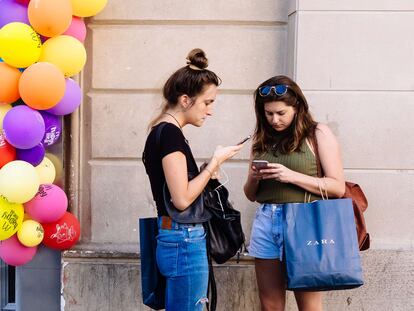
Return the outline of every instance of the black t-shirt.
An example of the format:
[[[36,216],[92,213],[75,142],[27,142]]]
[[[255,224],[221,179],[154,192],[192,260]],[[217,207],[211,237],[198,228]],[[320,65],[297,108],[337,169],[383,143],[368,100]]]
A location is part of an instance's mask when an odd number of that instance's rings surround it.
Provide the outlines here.
[[[143,156],[145,168],[150,180],[151,188],[154,200],[157,206],[158,216],[168,216],[163,200],[162,192],[165,181],[165,177],[162,166],[162,159],[168,154],[179,151],[185,155],[187,164],[187,172],[198,172],[198,168],[193,156],[189,145],[180,128],[170,123],[162,122],[152,128],[152,129],[147,138],[145,145]],[[157,130],[161,124],[165,124],[161,131],[159,146],[156,143],[156,134]]]

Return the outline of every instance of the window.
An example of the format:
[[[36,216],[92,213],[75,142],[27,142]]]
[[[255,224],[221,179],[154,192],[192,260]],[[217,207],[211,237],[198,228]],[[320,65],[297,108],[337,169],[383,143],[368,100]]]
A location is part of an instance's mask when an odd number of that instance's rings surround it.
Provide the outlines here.
[[[15,268],[11,266],[7,266],[3,261],[0,261],[0,311],[16,311],[15,296]]]

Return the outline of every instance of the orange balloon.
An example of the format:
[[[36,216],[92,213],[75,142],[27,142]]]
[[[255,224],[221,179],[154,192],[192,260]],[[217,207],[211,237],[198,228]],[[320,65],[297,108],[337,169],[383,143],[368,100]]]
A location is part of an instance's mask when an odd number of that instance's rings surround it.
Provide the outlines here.
[[[45,110],[53,107],[63,98],[65,91],[65,79],[60,69],[51,63],[43,62],[38,62],[28,67],[22,74],[19,83],[19,89],[21,97],[27,105],[34,109],[41,110]]]
[[[31,26],[40,34],[47,37],[52,37],[61,34],[67,30],[71,23],[72,19],[72,6],[70,0],[32,0],[28,6],[28,16]]]
[[[20,96],[18,88],[18,84],[21,74],[21,72],[16,68],[10,66],[3,62],[0,62],[0,104],[7,104],[15,102]]]

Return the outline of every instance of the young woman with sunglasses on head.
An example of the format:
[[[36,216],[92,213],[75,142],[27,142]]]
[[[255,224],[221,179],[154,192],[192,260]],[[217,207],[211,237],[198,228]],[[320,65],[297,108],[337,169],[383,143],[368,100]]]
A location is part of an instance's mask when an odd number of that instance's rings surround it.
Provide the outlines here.
[[[189,311],[202,310],[207,301],[208,273],[208,265],[205,234],[202,222],[193,224],[179,223],[170,218],[163,200],[163,187],[165,182],[171,195],[171,201],[176,209],[184,212],[201,193],[212,176],[223,162],[232,157],[241,149],[243,145],[223,147],[217,147],[210,160],[199,174],[189,145],[182,131],[183,127],[187,125],[201,127],[206,119],[212,115],[212,110],[220,80],[214,72],[206,69],[208,63],[204,52],[199,49],[193,49],[187,57],[187,65],[179,69],[169,77],[163,88],[163,94],[166,101],[161,113],[150,124],[150,132],[146,141],[143,158],[146,170],[149,178],[154,199],[156,203],[158,215],[159,231],[156,254],[159,270],[167,279],[166,294],[166,310]],[[198,172],[197,176],[189,181],[188,172]]]
[[[255,268],[262,310],[284,310],[285,304],[285,290],[286,282],[282,264],[283,252],[283,237],[282,204],[290,202],[304,203],[305,195],[311,194],[310,200],[320,199],[320,189],[326,190],[329,196],[338,198],[343,196],[345,188],[343,169],[339,146],[335,137],[327,125],[315,122],[310,114],[307,102],[299,86],[292,80],[285,76],[275,76],[262,83],[255,92],[254,96],[255,100],[256,126],[252,147],[251,160],[265,160],[269,162],[267,166],[259,169],[251,163],[247,180],[244,187],[245,196],[251,201],[256,201],[261,204],[257,209],[252,228],[249,250],[250,255],[255,257]],[[297,292],[295,296],[299,311],[322,310],[322,296],[320,292]],[[318,144],[319,157],[326,177],[322,178],[317,178],[317,166],[311,140],[315,134]]]

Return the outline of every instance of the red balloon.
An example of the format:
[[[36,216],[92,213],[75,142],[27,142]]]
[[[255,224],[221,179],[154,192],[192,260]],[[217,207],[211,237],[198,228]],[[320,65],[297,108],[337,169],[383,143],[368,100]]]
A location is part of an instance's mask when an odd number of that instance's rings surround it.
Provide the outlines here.
[[[72,213],[66,212],[64,216],[55,222],[46,224],[42,224],[44,231],[44,236],[43,243],[48,247],[53,249],[64,250],[70,249],[78,241],[80,234],[80,225],[78,220]]]
[[[6,164],[12,161],[16,160],[16,149],[5,140],[4,135],[3,135],[0,130],[0,168],[1,168]]]

